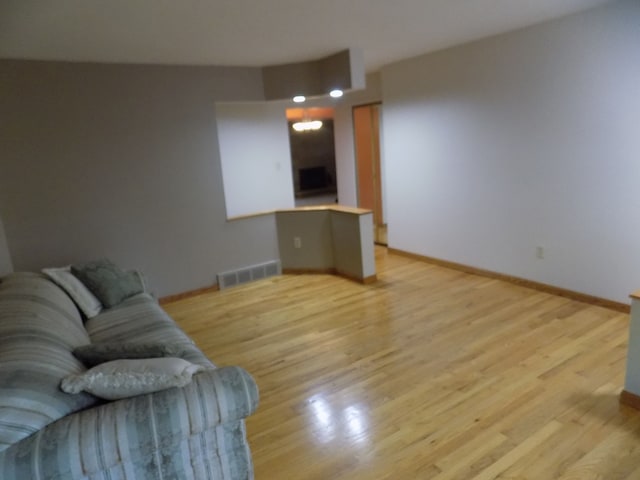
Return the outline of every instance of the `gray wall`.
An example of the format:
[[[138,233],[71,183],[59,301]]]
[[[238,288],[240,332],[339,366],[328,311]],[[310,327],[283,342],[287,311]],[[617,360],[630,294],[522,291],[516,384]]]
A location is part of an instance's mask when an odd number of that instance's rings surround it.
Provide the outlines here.
[[[624,302],[630,292],[640,287],[640,120],[640,1],[627,0],[540,25],[390,65],[382,69],[384,156],[386,160],[387,213],[389,245],[400,249],[508,274]],[[536,259],[536,246],[543,246],[545,259]]]
[[[375,263],[372,215],[340,210],[341,207],[328,208],[320,207],[314,210],[302,209],[295,211],[280,211],[275,213],[278,231],[279,247],[283,270],[334,270],[338,273],[356,279],[364,279],[375,275]],[[300,239],[300,245],[295,245],[295,238]]]
[[[15,270],[31,270],[107,256],[123,266],[143,269],[158,295],[167,295],[214,284],[217,272],[278,258],[275,224],[272,215],[238,222],[226,222],[225,209],[214,105],[216,101],[260,100],[263,96],[260,69],[241,68],[145,66],[16,61],[0,61],[0,209]]]
[[[373,213],[358,215],[337,211],[332,213],[331,221],[335,268],[340,273],[356,279],[363,279],[375,275],[375,261],[373,231]]]
[[[278,231],[279,247],[283,269],[294,269],[329,270],[335,266],[332,225],[332,212],[328,210],[316,210],[318,211],[280,212],[276,213],[276,222]],[[294,237],[300,238],[300,249],[294,246]]]

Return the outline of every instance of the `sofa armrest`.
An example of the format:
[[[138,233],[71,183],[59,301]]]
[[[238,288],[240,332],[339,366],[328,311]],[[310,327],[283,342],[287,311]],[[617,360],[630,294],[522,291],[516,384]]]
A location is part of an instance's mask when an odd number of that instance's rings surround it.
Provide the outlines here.
[[[84,478],[113,468],[117,465],[131,463],[137,458],[152,458],[154,452],[169,452],[178,449],[186,438],[192,438],[207,430],[230,425],[229,429],[238,430],[238,422],[255,411],[258,401],[258,389],[251,376],[241,367],[226,367],[197,373],[189,385],[107,403],[64,417],[0,453],[0,478],[28,478],[41,479]],[[185,464],[190,461],[186,452]],[[239,429],[244,434],[244,427]]]

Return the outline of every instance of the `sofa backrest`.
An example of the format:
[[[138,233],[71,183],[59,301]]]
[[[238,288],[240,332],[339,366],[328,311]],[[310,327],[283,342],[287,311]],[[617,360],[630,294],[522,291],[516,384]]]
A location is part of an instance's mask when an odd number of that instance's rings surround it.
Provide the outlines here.
[[[162,343],[183,347],[184,352],[181,357],[191,362],[206,367],[214,367],[213,363],[195,346],[193,341],[150,295],[143,293],[126,299],[118,306],[104,310],[98,315],[86,321],[85,327],[93,343],[115,343],[119,342],[140,343]]]
[[[68,414],[99,402],[97,398],[87,394],[69,395],[59,389],[60,381],[67,375],[84,371],[84,367],[71,353],[73,348],[90,342],[77,308],[66,294],[59,287],[42,275],[33,273],[17,273],[3,278],[0,284],[0,451],[48,424]]]

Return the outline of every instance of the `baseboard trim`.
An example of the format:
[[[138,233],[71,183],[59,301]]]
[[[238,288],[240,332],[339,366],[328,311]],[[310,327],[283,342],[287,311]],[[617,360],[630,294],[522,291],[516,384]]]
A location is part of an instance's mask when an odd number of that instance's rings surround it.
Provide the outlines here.
[[[312,274],[330,274],[335,275],[337,272],[335,268],[283,268],[282,271],[283,274],[297,275]]]
[[[619,403],[623,405],[628,406],[640,410],[640,396],[622,389],[619,399]]]
[[[377,277],[375,274],[364,278],[359,278],[344,272],[339,271],[335,268],[317,269],[303,268],[305,269],[282,269],[282,274],[329,274],[338,276],[367,285],[377,282]],[[216,284],[209,287],[205,287],[177,294],[162,297],[157,301],[162,305],[207,293],[216,292],[220,290],[219,286]]]
[[[177,294],[167,296],[159,298],[159,302],[161,305],[188,298],[207,293],[211,293],[219,290],[218,284],[209,287],[205,287]]]
[[[312,268],[282,268],[282,274],[300,275],[309,274],[328,274],[342,277],[346,279],[367,285],[377,282],[377,277],[375,274],[367,277],[361,278],[356,276],[339,270],[335,268],[320,268],[316,269]]]
[[[369,285],[374,283],[377,282],[377,275],[375,274],[370,276],[369,276],[359,280],[362,283],[366,285]]]
[[[377,277],[375,274],[367,277],[358,277],[353,275],[349,273],[338,270],[336,270],[334,274],[341,277],[366,285],[368,285],[377,282]]]
[[[393,248],[388,248],[388,252],[428,263],[453,269],[467,273],[501,280],[524,287],[586,303],[606,308],[623,313],[630,313],[630,305],[623,303],[570,290],[534,281],[474,267],[458,263],[427,256],[417,254]]]

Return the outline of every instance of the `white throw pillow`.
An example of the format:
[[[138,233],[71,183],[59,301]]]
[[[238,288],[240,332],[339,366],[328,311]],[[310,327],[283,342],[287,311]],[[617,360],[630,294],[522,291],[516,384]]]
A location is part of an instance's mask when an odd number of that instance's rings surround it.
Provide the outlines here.
[[[102,309],[102,304],[85,286],[76,276],[71,273],[71,265],[59,268],[46,268],[41,271],[65,291],[79,307],[87,318],[91,318],[99,314]]]
[[[61,388],[64,392],[73,394],[85,391],[103,399],[114,400],[153,392],[173,387],[182,387],[190,383],[193,374],[204,369],[203,366],[196,365],[180,358],[168,357],[158,358],[127,360],[116,360],[101,364],[80,375],[71,375],[64,378],[61,383]]]

